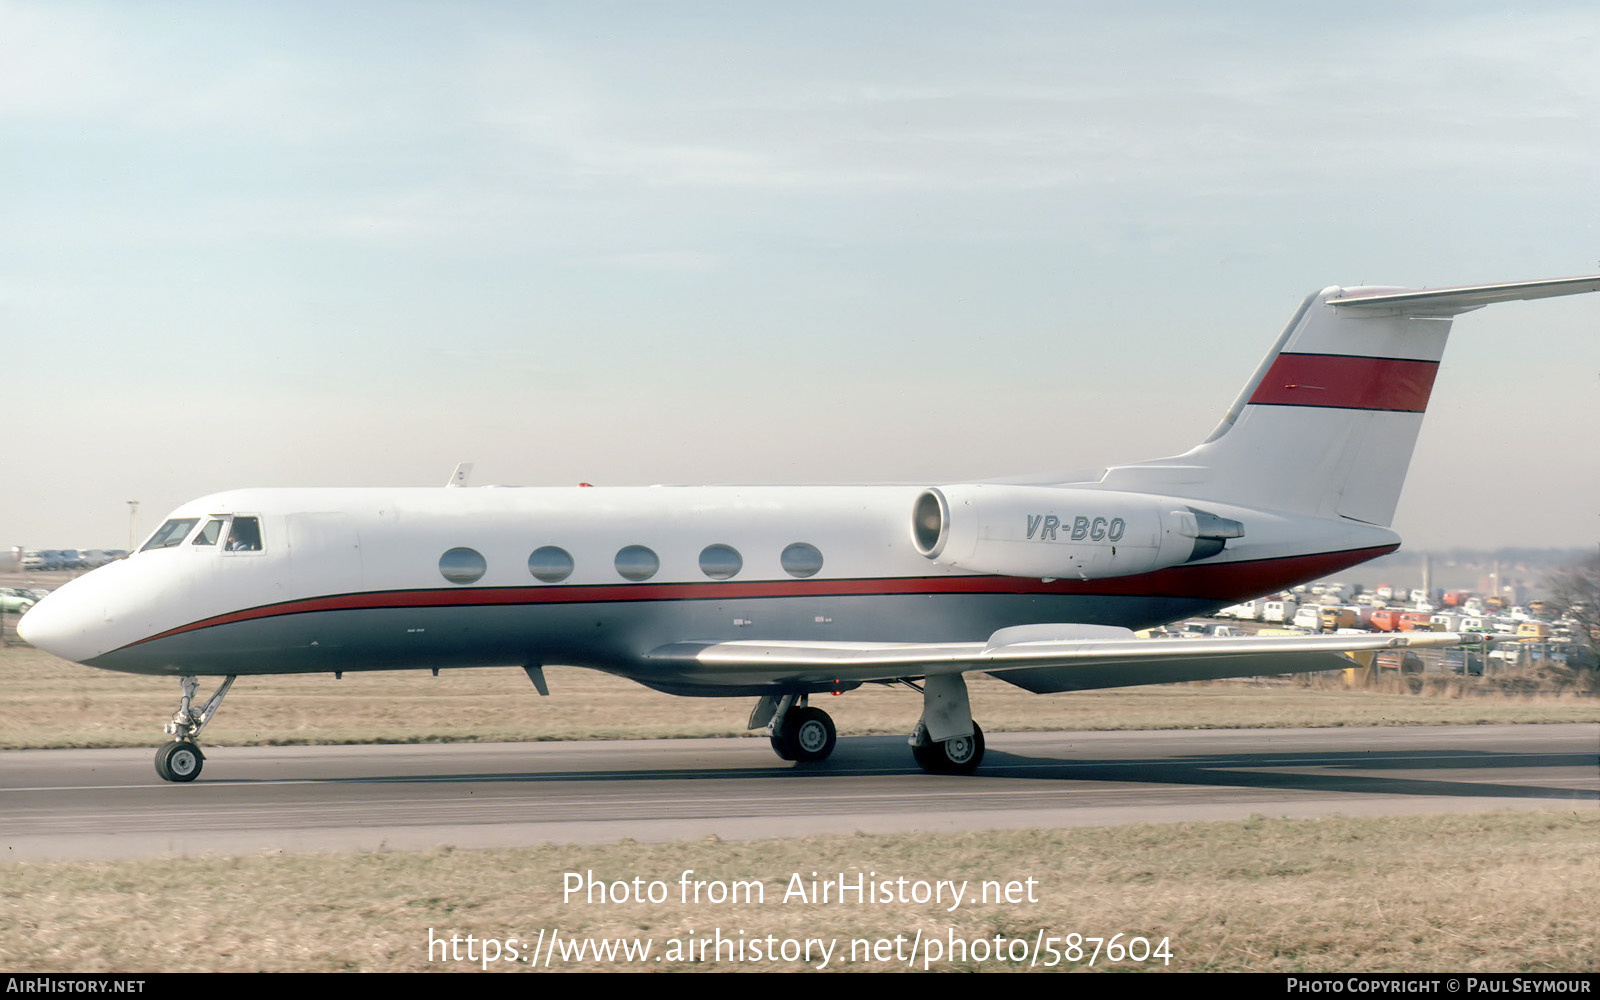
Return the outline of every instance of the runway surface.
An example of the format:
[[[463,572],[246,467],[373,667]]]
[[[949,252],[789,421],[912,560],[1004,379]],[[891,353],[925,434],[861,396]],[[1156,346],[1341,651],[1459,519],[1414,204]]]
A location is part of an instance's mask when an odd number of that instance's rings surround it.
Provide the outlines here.
[[[1600,725],[1575,725],[992,734],[981,773],[967,778],[921,774],[912,763],[903,737],[845,737],[824,764],[796,765],[777,761],[764,739],[379,746],[207,748],[205,771],[193,785],[164,784],[152,772],[153,749],[0,752],[0,857],[21,860],[373,849],[508,846],[545,842],[667,841],[715,834],[728,839],[831,833],[1052,827],[1283,816],[1361,815],[1551,808],[1591,811],[1600,806]]]

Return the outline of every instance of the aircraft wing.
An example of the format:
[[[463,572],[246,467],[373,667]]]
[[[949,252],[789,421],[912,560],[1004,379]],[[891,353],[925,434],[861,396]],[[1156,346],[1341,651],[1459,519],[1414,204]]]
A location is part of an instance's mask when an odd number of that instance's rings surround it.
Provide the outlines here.
[[[986,642],[922,643],[739,640],[720,642],[678,642],[653,649],[645,658],[654,665],[672,667],[711,683],[850,684],[975,671],[987,672],[1027,690],[1043,693],[1166,682],[1315,671],[1361,666],[1346,653],[1451,646],[1483,636],[1433,632],[1400,634],[1143,639],[1120,627],[1079,625],[1033,625],[1001,629]]]

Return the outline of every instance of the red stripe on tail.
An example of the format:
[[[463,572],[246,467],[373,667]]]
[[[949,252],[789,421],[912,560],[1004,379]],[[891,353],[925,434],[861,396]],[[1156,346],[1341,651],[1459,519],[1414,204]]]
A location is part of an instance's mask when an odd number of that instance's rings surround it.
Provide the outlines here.
[[[1252,404],[1310,406],[1412,412],[1420,413],[1425,410],[1438,369],[1438,362],[1402,359],[1337,355],[1284,353],[1277,357],[1248,401]]]

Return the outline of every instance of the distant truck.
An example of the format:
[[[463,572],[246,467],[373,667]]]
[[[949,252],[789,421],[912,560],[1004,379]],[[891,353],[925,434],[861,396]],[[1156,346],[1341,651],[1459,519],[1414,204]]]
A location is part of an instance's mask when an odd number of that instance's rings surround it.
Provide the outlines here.
[[[1255,621],[1260,619],[1266,601],[1257,599],[1228,607],[1218,611],[1215,617]]]
[[[1339,581],[1327,581],[1321,585],[1320,594],[1325,597],[1333,599],[1338,602],[1347,603],[1353,599],[1358,588],[1354,585]]]
[[[1384,608],[1374,610],[1369,623],[1372,630],[1384,632],[1394,632],[1400,630],[1400,622],[1401,616],[1408,613],[1399,609]]]
[[[1441,631],[1432,623],[1433,612],[1411,611],[1401,613],[1396,631],[1408,632],[1413,631]]]
[[[1273,600],[1265,601],[1261,613],[1261,622],[1284,624],[1292,622],[1298,610],[1298,605],[1295,601]]]
[[[1342,628],[1355,628],[1359,623],[1359,617],[1356,609],[1348,607],[1332,606],[1326,606],[1320,609],[1320,627],[1323,632],[1333,632]]]

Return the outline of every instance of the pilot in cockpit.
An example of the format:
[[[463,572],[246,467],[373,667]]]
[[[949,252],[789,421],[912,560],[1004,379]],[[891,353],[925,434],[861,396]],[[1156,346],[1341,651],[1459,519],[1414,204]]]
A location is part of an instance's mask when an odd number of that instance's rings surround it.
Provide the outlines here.
[[[226,546],[226,551],[236,552],[259,551],[262,547],[258,520],[254,517],[234,517]]]

